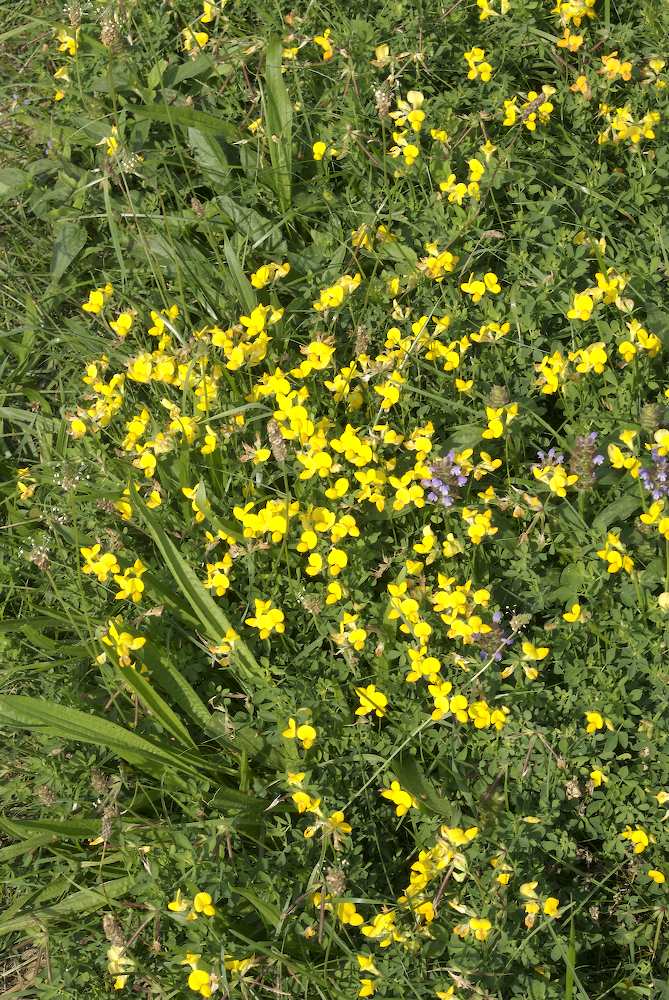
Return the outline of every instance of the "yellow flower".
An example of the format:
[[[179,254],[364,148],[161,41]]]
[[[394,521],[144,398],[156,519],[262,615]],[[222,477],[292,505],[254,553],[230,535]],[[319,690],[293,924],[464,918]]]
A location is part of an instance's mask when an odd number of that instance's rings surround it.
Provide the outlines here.
[[[472,931],[476,939],[480,941],[485,941],[489,934],[492,927],[491,923],[487,918],[473,917],[469,919],[469,927]]]
[[[322,160],[326,152],[327,148],[327,144],[322,141],[317,141],[313,144],[312,151],[314,160],[318,161]]]
[[[274,630],[279,634],[285,632],[284,614],[281,610],[273,607],[271,600],[264,601],[256,598],[254,616],[246,619],[246,623],[259,630],[260,638],[265,639],[269,637]]]
[[[182,898],[181,890],[177,890],[175,897],[172,901],[168,902],[167,906],[170,911],[179,913],[184,912],[190,908],[190,901]]]
[[[665,883],[666,879],[664,874],[661,870],[649,869],[646,874],[651,879],[657,884],[661,884]]]
[[[359,967],[360,972],[369,972],[375,975],[380,975],[379,971],[376,967],[372,956],[361,954],[357,954],[356,957]]]
[[[64,29],[60,29],[57,34],[57,39],[59,43],[58,51],[66,53],[71,56],[76,55],[78,47],[78,39],[79,29],[77,28],[74,36],[70,34]]]
[[[597,788],[608,782],[608,778],[600,769],[595,769],[590,772],[590,778],[592,782],[594,788]]]
[[[182,44],[185,51],[189,53],[193,50],[198,50],[204,48],[207,43],[209,36],[206,31],[193,31],[189,26],[181,31],[182,40]]]
[[[324,31],[322,35],[313,36],[314,43],[320,47],[322,51],[322,57],[324,61],[328,61],[333,58],[334,50],[330,40],[331,30],[329,28]]]
[[[565,27],[562,38],[557,41],[557,46],[561,48],[566,48],[571,52],[576,52],[582,46],[585,36],[572,33],[568,27]]]
[[[524,641],[522,644],[522,651],[525,659],[532,661],[539,661],[545,659],[550,650],[549,647],[538,647],[529,641]]]
[[[497,277],[494,272],[486,272],[482,279],[475,279],[471,273],[469,280],[460,284],[460,289],[471,296],[474,304],[478,303],[486,293],[497,294],[502,290]]]
[[[119,585],[119,590],[115,596],[116,600],[122,600],[129,599],[136,603],[140,602],[144,589],[144,584],[141,578],[146,571],[146,568],[140,560],[136,560],[132,567],[127,568],[122,574],[114,574],[114,581]]]
[[[624,839],[629,840],[632,845],[634,854],[640,854],[647,848],[652,839],[654,843],[654,838],[650,837],[642,828],[638,827],[633,830],[628,824],[620,836]]]
[[[544,901],[543,910],[544,914],[552,918],[557,918],[559,915],[559,900],[554,897],[549,897]]]
[[[586,100],[590,100],[592,94],[587,77],[584,75],[579,75],[576,80],[575,83],[570,86],[570,91],[581,94]]]
[[[193,901],[193,907],[196,913],[200,913],[210,917],[216,915],[216,909],[212,902],[212,898],[210,894],[206,892],[197,892]]]
[[[126,337],[132,326],[133,322],[133,317],[131,313],[127,312],[121,312],[116,320],[110,321],[110,327],[122,339]]]
[[[89,293],[89,297],[86,303],[82,304],[82,309],[87,312],[95,314],[99,314],[102,310],[106,301],[110,297],[113,292],[113,286],[109,283],[104,286],[93,290]]]
[[[208,0],[203,0],[203,12],[199,20],[203,23],[211,23],[214,19],[216,12],[216,5]]]
[[[581,321],[586,321],[590,319],[594,306],[594,301],[592,297],[588,292],[575,294],[571,308],[567,311],[567,318],[572,319],[577,319]]]
[[[204,997],[212,997],[211,978],[209,973],[203,970],[192,970],[188,978],[188,985],[190,989]]]
[[[346,554],[343,550],[334,547],[328,554],[327,558],[330,575],[336,578],[346,566],[348,562],[348,558]]]
[[[316,740],[317,736],[317,732],[315,728],[308,724],[297,725],[295,719],[290,717],[286,729],[282,731],[281,735],[287,739],[296,739],[301,742],[304,749],[307,750],[311,748]]]
[[[605,727],[611,731],[613,731],[613,723],[608,719],[604,717],[597,711],[586,711],[585,714],[587,724],[585,729],[588,733],[592,734],[604,728]]]
[[[354,689],[361,703],[354,713],[359,716],[365,716],[369,714],[375,714],[379,717],[385,717],[388,703],[388,699],[385,694],[377,689],[374,684],[370,684],[366,688],[360,687]]]
[[[568,611],[564,612],[562,616],[564,620],[570,623],[578,621],[581,617],[582,610],[579,603],[574,603]]]
[[[292,794],[292,798],[300,814],[307,812],[311,812],[320,815],[320,798],[315,798],[303,791],[297,791]]]
[[[381,796],[391,801],[396,807],[396,815],[400,817],[404,816],[410,808],[418,808],[418,803],[414,796],[402,789],[398,781],[393,780],[389,789],[385,789],[381,790]]]
[[[483,82],[487,82],[491,79],[492,67],[489,62],[485,61],[485,50],[478,47],[474,47],[469,51],[464,53],[463,56],[469,68],[467,76],[469,80],[479,79]]]
[[[371,62],[371,64],[378,68],[383,68],[390,60],[390,47],[386,43],[375,47],[374,52],[376,57]]]
[[[622,570],[629,574],[633,571],[634,564],[631,558],[626,554],[618,536],[613,532],[608,532],[606,543],[603,549],[597,551],[597,556],[607,562],[607,573],[614,574]]]

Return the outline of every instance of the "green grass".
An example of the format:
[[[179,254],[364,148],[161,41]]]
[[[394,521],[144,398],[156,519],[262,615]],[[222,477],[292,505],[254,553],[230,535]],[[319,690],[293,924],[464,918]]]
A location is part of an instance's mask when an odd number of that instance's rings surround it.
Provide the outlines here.
[[[58,52],[58,31],[74,32],[78,6],[7,4],[0,32],[0,463],[3,515],[0,531],[0,779],[0,992],[23,997],[195,996],[351,999],[374,988],[378,997],[574,1000],[663,996],[669,990],[666,891],[647,871],[669,875],[664,796],[669,790],[666,714],[669,529],[637,471],[661,466],[668,384],[667,67],[668,15],[663,5],[597,2],[577,53],[555,45],[564,27],[548,2],[517,0],[481,22],[477,5],[386,3],[259,8],[233,0],[203,26],[199,3],[84,4],[75,56]],[[599,143],[610,121],[599,105],[626,109],[655,136]],[[553,110],[530,132],[521,105],[546,84]],[[576,294],[595,287],[598,272],[611,294],[593,293],[589,319],[568,318]],[[481,46],[493,78],[468,80],[464,53]],[[422,481],[435,475],[450,483],[452,506],[430,501]],[[501,287],[476,301],[461,285],[494,272]],[[284,628],[263,637],[261,601],[282,612]],[[616,51],[632,70],[609,80],[601,57]],[[187,29],[209,34],[201,51],[183,51]],[[290,266],[265,285],[252,275],[268,263]],[[115,579],[125,572],[142,583],[134,603]],[[94,544],[117,568],[92,574]],[[423,109],[418,132],[391,117]],[[125,312],[134,320],[126,338],[109,325]],[[516,124],[504,127],[504,103],[516,96]],[[98,314],[81,306],[110,283]],[[412,165],[401,150],[407,142],[420,150]],[[592,95],[569,89],[584,74]]]

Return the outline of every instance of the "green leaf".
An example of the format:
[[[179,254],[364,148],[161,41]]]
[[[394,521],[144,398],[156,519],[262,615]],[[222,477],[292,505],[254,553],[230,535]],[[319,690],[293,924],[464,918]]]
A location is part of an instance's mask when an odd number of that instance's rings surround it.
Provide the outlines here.
[[[166,731],[185,747],[196,751],[197,747],[188,731],[176,714],[152,686],[147,677],[137,670],[127,669],[121,671],[124,683],[136,693],[145,707],[160,723]]]
[[[87,232],[83,226],[75,222],[59,222],[57,228],[57,236],[54,243],[50,268],[52,283],[56,283],[60,280],[87,242]]]
[[[176,585],[185,598],[200,622],[208,638],[215,644],[220,643],[232,625],[220,606],[215,602],[190,565],[184,560],[176,546],[167,535],[152,511],[142,504],[143,515],[152,536]],[[234,657],[234,664],[239,668],[240,680],[267,688],[272,684],[269,674],[262,669],[246,644],[241,639],[235,644]]]
[[[0,169],[0,201],[8,200],[15,197],[29,187],[31,183],[30,175],[25,171],[11,167]]]
[[[225,193],[214,197],[213,202],[219,209],[226,223],[234,228],[234,230],[249,240],[253,249],[262,245],[270,252],[285,254],[285,244],[280,235],[280,228],[277,224],[273,223],[254,209],[240,204]]]
[[[168,80],[169,86],[175,86],[187,79],[193,79],[210,73],[214,67],[214,62],[211,56],[206,53],[201,53],[197,58],[181,63],[173,74],[172,78]]]
[[[56,839],[53,834],[47,833],[39,833],[32,836],[0,849],[0,862],[6,862],[52,842]]]
[[[265,71],[266,92],[264,100],[265,121],[272,167],[274,186],[282,211],[286,212],[291,206],[292,156],[292,105],[282,76],[282,43],[280,38],[275,36],[268,42]]]
[[[246,310],[250,313],[257,305],[257,298],[254,290],[244,272],[238,257],[227,237],[224,238],[224,247],[231,287],[232,293],[236,294]]]
[[[230,173],[230,167],[223,148],[216,138],[195,128],[188,128],[188,139],[195,160],[198,164],[205,178],[218,189]]]
[[[407,753],[403,753],[392,763],[392,769],[395,773],[401,786],[412,794],[419,802],[423,808],[443,816],[451,817],[453,812],[450,802],[438,795],[426,778],[414,757]]]
[[[127,274],[124,255],[121,246],[119,231],[114,212],[110,191],[110,183],[108,178],[103,178],[102,185],[102,189],[107,219],[110,235],[120,270],[123,283],[125,284]]]
[[[124,877],[105,882],[94,888],[78,890],[51,906],[28,914],[21,915],[0,921],[0,934],[39,928],[43,925],[64,917],[86,913],[90,913],[109,905],[112,901],[127,894],[134,884],[135,876],[124,876]]]
[[[593,534],[598,535],[605,533],[611,525],[617,522],[624,522],[629,516],[637,511],[641,504],[639,496],[634,494],[627,494],[620,497],[607,506],[593,519],[591,527]]]
[[[248,888],[236,887],[231,887],[231,891],[247,900],[257,911],[266,925],[276,930],[281,925],[281,913],[277,907],[263,899],[254,891]]]
[[[166,123],[196,129],[201,132],[223,135],[228,141],[236,141],[239,137],[237,129],[220,118],[208,113],[194,110],[185,106],[175,106],[155,103],[148,107],[142,108],[132,108],[132,114],[137,121],[146,120]]]
[[[151,648],[143,651],[143,659],[149,667],[152,675],[156,682],[191,719],[204,730],[208,729],[212,719],[212,715],[203,701],[175,665],[171,662],[167,653],[163,650],[156,647],[155,643],[151,643]]]
[[[174,782],[183,787],[190,787],[183,775],[199,776],[199,768],[185,752],[176,753],[107,720],[65,706],[42,701],[28,696],[10,695],[0,697],[0,722],[6,725],[29,729],[40,729],[59,738],[106,747],[130,763],[151,773],[164,774],[167,770]]]
[[[82,839],[96,836],[99,832],[100,824],[99,819],[90,819],[54,820],[47,819],[35,820],[14,820],[4,816],[0,816],[0,830],[7,836],[24,839],[38,833],[54,835],[62,839]]]

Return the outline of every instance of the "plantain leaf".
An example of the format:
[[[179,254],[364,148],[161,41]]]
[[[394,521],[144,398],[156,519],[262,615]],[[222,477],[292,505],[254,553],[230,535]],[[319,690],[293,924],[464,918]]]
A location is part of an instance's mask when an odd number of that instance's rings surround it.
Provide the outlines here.
[[[620,497],[605,507],[599,512],[592,522],[591,529],[594,535],[599,535],[605,532],[615,522],[624,522],[629,516],[637,511],[641,504],[639,496],[634,494],[627,494]]]
[[[292,159],[292,105],[282,76],[282,43],[280,38],[275,36],[269,42],[267,48],[265,71],[266,94],[264,100],[266,131],[269,138],[269,147],[275,191],[278,197],[282,211],[287,212],[291,205]]]
[[[29,696],[10,695],[0,697],[0,723],[27,729],[40,729],[59,738],[87,743],[108,748],[130,763],[153,774],[165,775],[167,771],[171,779],[181,787],[190,787],[183,774],[200,777],[200,768],[190,755],[184,752],[177,753],[107,720],[62,705],[52,704]]]
[[[78,890],[51,906],[28,914],[22,914],[6,919],[0,919],[0,934],[26,930],[37,930],[44,925],[61,918],[77,914],[90,913],[109,905],[114,900],[126,894],[132,887],[135,880],[133,876],[126,876],[105,882],[94,888]]]
[[[38,833],[24,839],[15,844],[11,844],[5,847],[0,849],[0,862],[6,862],[52,842],[56,839],[53,834],[47,833]]]
[[[185,106],[170,105],[155,103],[150,106],[139,108],[132,108],[133,117],[138,121],[145,120],[160,122],[196,129],[201,132],[221,135],[231,142],[239,138],[238,130],[232,125],[220,118],[206,112],[198,111]]]
[[[247,900],[257,911],[266,925],[275,929],[279,927],[281,922],[281,913],[277,907],[263,899],[253,890],[243,887],[231,887],[231,891]]]
[[[227,237],[224,237],[224,248],[232,292],[237,295],[246,310],[250,313],[257,305],[257,298],[254,290],[244,272],[238,257],[235,251]]]
[[[52,820],[48,819],[34,820],[14,820],[4,816],[0,816],[0,831],[9,836],[20,838],[26,838],[38,833],[55,835],[63,839],[80,839],[97,836],[100,829],[100,820],[93,819]]]
[[[176,546],[167,535],[158,520],[146,505],[142,505],[143,514],[150,532],[175,583],[188,602],[201,623],[208,638],[215,644],[219,644],[232,626],[228,618],[203,585],[189,564],[184,560]],[[234,650],[234,663],[237,668],[241,681],[266,688],[272,685],[271,677],[260,666],[246,644],[241,639],[236,642]]]
[[[392,768],[396,774],[401,786],[409,791],[419,802],[422,807],[428,811],[444,816],[451,816],[453,811],[451,804],[437,793],[428,781],[416,761],[410,754],[402,753],[393,763]]]
[[[135,692],[145,707],[170,735],[188,749],[197,751],[196,745],[185,726],[173,710],[153,687],[146,676],[135,670],[130,669],[121,671],[124,682],[131,690]]]
[[[188,716],[193,721],[205,731],[211,723],[212,716],[207,707],[190,684],[178,669],[170,660],[167,653],[152,643],[150,648],[143,649],[143,658],[156,682]]]
[[[188,128],[188,139],[194,157],[204,176],[218,191],[230,173],[230,168],[223,148],[216,138],[194,128]]]

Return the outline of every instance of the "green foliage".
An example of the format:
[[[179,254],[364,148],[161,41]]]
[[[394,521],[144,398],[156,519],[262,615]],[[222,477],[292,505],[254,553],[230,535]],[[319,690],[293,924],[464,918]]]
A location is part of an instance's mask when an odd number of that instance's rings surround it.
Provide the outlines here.
[[[0,800],[3,989],[40,997],[197,996],[384,997],[585,1000],[669,996],[669,948],[666,941],[669,751],[666,723],[669,590],[669,521],[643,480],[664,470],[669,335],[667,184],[668,16],[663,4],[595,2],[592,18],[573,4],[520,0],[469,3],[316,5],[297,10],[183,0],[35,7],[16,0],[0,28],[0,287],[1,568],[0,719],[3,741]],[[585,40],[575,51],[556,44],[566,26]]]

